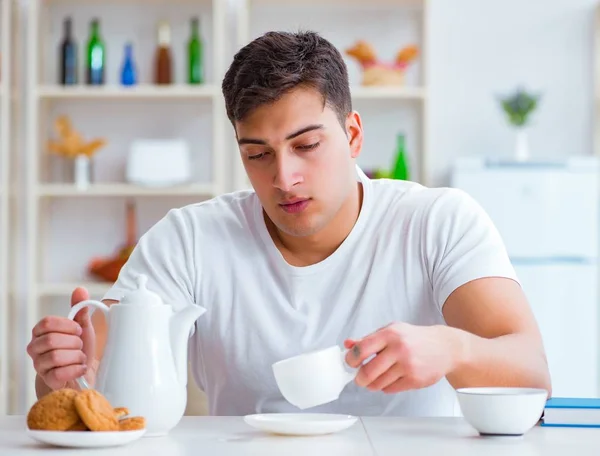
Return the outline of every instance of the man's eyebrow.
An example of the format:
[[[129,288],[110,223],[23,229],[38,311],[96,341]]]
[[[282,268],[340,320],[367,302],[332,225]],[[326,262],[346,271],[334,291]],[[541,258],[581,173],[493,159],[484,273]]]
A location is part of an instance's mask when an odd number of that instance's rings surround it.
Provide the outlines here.
[[[323,129],[325,128],[323,124],[314,124],[302,128],[286,136],[285,140],[290,140],[305,133],[310,131]],[[252,138],[241,138],[237,140],[239,145],[249,144],[260,145],[267,145],[267,142],[265,140]]]
[[[266,141],[258,139],[246,138],[242,138],[238,139],[238,144],[241,145],[248,144],[263,145],[267,145]]]
[[[313,124],[315,125],[310,125],[299,130],[291,134],[286,137],[286,140],[289,140],[301,135],[307,132],[315,130],[324,129],[324,125],[320,124]]]

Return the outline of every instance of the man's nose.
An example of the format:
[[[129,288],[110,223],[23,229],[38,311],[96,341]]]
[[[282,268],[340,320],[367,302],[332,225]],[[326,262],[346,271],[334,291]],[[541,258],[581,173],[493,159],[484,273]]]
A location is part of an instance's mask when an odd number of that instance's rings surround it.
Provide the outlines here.
[[[284,192],[289,192],[294,186],[302,181],[299,163],[292,157],[286,156],[283,154],[278,156],[276,162],[276,170],[273,184],[277,188]]]

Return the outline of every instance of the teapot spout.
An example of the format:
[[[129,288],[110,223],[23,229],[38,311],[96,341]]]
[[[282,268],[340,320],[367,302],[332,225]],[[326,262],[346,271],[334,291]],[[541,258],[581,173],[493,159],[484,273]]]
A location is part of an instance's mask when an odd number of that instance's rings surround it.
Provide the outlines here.
[[[170,321],[170,335],[171,349],[173,354],[175,367],[180,384],[183,386],[187,385],[187,362],[188,340],[193,325],[199,317],[205,313],[206,309],[200,306],[192,305],[172,315]]]

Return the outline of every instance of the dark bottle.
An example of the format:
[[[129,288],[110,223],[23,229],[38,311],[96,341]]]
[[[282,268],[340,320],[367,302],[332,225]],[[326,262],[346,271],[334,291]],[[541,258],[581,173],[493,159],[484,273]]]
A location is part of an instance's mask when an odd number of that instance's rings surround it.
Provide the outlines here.
[[[94,85],[101,85],[105,83],[105,45],[100,34],[100,27],[98,19],[92,19],[90,27],[90,34],[87,46],[87,84]]]
[[[125,86],[129,86],[137,84],[137,71],[134,59],[133,52],[133,45],[130,43],[126,43],[124,51],[124,58],[121,70],[121,84]]]
[[[64,20],[63,25],[63,40],[60,46],[60,84],[65,85],[72,85],[77,84],[78,80],[77,73],[77,46],[72,35],[72,19],[69,17]]]
[[[200,84],[204,82],[203,67],[203,45],[199,29],[199,18],[193,18],[191,22],[191,34],[188,43],[188,84]]]
[[[169,23],[165,21],[160,21],[158,29],[158,43],[155,55],[155,75],[154,80],[156,84],[172,84],[172,57],[170,45],[171,45],[171,36]]]

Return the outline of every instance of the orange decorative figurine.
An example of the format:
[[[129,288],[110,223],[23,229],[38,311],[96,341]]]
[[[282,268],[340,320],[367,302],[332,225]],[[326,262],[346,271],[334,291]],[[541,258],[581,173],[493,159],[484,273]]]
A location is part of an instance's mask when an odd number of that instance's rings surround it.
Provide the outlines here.
[[[102,148],[106,143],[106,139],[97,139],[90,141],[86,141],[82,138],[81,134],[74,129],[70,120],[66,115],[60,115],[55,122],[55,128],[58,134],[59,140],[48,140],[48,148],[51,153],[70,159],[74,159],[81,155],[90,158],[96,153],[98,149]]]
[[[394,62],[384,62],[379,60],[373,46],[364,40],[360,40],[352,47],[346,50],[346,54],[356,59],[360,65],[363,72],[362,86],[399,86],[404,85],[406,68],[416,59],[419,54],[418,48],[414,45],[408,46],[400,50],[397,54]]]

